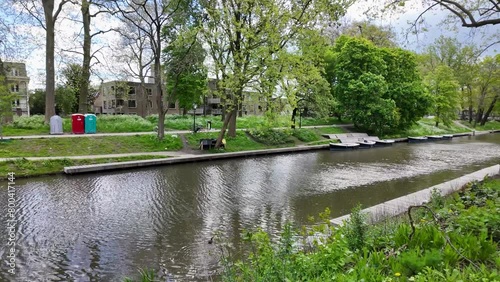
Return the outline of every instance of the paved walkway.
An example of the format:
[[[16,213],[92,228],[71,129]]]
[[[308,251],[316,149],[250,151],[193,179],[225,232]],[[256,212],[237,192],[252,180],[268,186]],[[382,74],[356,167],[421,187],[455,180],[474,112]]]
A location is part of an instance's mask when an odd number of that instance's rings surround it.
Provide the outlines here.
[[[115,158],[135,156],[144,156],[142,155],[165,157],[183,157],[196,156],[193,154],[189,154],[184,152],[176,151],[162,151],[160,152],[140,152],[136,153],[116,154],[93,155],[73,156],[64,156],[42,157],[29,157],[7,158],[0,158],[0,161],[7,161],[21,159],[26,159],[31,161],[44,160],[68,159],[92,159],[111,158]]]

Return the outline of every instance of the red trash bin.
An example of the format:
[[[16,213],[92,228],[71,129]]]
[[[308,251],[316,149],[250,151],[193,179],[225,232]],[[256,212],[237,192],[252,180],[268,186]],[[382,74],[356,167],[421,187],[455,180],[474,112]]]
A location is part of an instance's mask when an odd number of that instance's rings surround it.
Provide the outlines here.
[[[85,133],[85,129],[84,122],[85,118],[83,114],[72,114],[72,133],[75,134],[83,134]]]

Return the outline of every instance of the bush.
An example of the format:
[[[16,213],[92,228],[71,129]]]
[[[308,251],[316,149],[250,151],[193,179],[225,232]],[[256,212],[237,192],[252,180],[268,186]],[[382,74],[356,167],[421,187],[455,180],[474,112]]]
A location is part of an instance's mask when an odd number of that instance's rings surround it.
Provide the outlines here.
[[[361,212],[361,205],[356,206],[351,212],[350,218],[347,222],[345,229],[345,235],[347,242],[348,246],[351,251],[362,250],[365,245],[366,238],[367,232],[368,227],[365,221],[366,216]]]
[[[292,143],[294,141],[290,139],[291,133],[289,130],[262,129],[261,129],[254,129],[247,132],[257,141],[264,144],[269,145],[280,145]]]
[[[319,136],[312,131],[313,130],[305,129],[294,129],[292,135],[301,141],[306,142],[312,142],[320,140]]]
[[[42,115],[33,115],[31,116],[26,116],[14,117],[14,119],[12,125],[14,128],[25,129],[44,129],[48,127],[48,126],[45,122],[45,117]]]

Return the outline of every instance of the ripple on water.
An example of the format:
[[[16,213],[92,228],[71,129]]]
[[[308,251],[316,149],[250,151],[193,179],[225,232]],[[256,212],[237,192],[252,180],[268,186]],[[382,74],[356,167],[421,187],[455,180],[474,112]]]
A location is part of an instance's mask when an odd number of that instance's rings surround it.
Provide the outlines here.
[[[19,267],[21,280],[34,281],[46,280],[55,281],[118,281],[125,276],[136,275],[138,268],[145,267],[163,268],[173,280],[206,280],[217,268],[217,246],[206,243],[218,231],[232,243],[237,244],[244,229],[259,227],[276,235],[287,220],[300,218],[323,208],[310,209],[319,203],[345,202],[356,188],[379,182],[394,181],[400,186],[402,178],[413,181],[417,176],[433,174],[440,171],[457,170],[500,159],[499,143],[474,140],[454,140],[450,143],[442,142],[399,146],[353,152],[317,152],[171,166],[127,172],[65,177],[52,177],[28,180],[19,183],[18,205],[19,235]],[[6,231],[1,229],[0,238],[6,238]],[[6,202],[5,193],[0,196],[1,201]],[[5,220],[5,212],[0,215],[0,219]]]

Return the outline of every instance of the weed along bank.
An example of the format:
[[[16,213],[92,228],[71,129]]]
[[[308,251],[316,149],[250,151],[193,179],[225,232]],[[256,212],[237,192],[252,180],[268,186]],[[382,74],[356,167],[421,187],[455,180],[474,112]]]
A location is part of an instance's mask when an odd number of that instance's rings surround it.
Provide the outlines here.
[[[475,275],[494,275],[493,243],[474,226],[466,226],[474,235],[470,237],[455,232],[465,220],[463,212],[486,228],[493,228],[496,214],[475,208],[466,211],[461,204],[432,209],[439,220],[451,219],[444,225],[455,230],[449,234],[450,245],[438,226],[432,225],[432,214],[418,207],[412,211],[415,230],[412,241],[407,241],[413,229],[405,218],[405,225],[399,226],[389,222],[376,224],[380,229],[365,226],[358,220],[358,227],[341,231],[337,225],[330,224],[330,220],[350,213],[359,204],[365,209],[403,197],[499,164],[500,134],[487,134],[442,141],[411,144],[398,142],[390,146],[348,151],[331,151],[327,148],[290,154],[283,151],[276,154],[250,155],[185,163],[70,175],[61,174],[28,178],[16,178],[18,217],[23,219],[19,226],[23,231],[22,239],[17,241],[16,263],[19,280],[57,279],[64,273],[76,279],[87,279],[91,274],[107,281],[122,281],[126,277],[138,277],[138,269],[154,271],[157,276],[177,280],[231,279],[229,275],[236,273],[246,281],[259,280],[260,274],[286,276],[295,281],[309,280],[315,277],[322,282],[324,277],[343,277],[349,281],[380,277],[402,279],[429,277],[456,275],[465,282]],[[118,146],[124,150],[137,146],[155,146],[148,141],[149,135],[104,138],[97,147],[83,146],[78,150],[89,147],[89,153],[114,149]],[[340,240],[339,248],[325,244],[317,246],[310,240],[309,231],[319,234],[328,230],[332,240]],[[45,161],[43,167],[59,165],[66,167],[87,165],[69,159]],[[263,259],[253,263],[248,261],[246,242],[263,247],[252,257]],[[183,148],[181,139],[166,135],[162,148]],[[36,161],[18,161],[17,167],[41,169]],[[241,139],[228,139],[227,148],[236,148]],[[310,256],[288,246],[307,246]],[[185,152],[178,156],[168,156],[158,161],[179,160]],[[206,135],[195,133],[193,147]],[[482,207],[495,204],[491,195],[484,202]],[[8,193],[1,193],[0,201],[8,202]],[[435,243],[426,241],[426,234],[432,234]],[[353,255],[367,253],[366,261]],[[477,190],[486,195],[490,195],[489,188]],[[0,230],[0,238],[7,236],[6,230]],[[479,274],[474,265],[486,270]],[[103,138],[78,136],[65,139],[84,138]],[[100,258],[91,263],[88,256]],[[307,234],[300,234],[301,226],[305,228]],[[264,262],[280,263],[284,268]],[[476,202],[471,197],[466,207]],[[474,251],[463,242],[475,245]],[[433,261],[447,262],[443,267]],[[244,264],[232,264],[241,258]],[[457,254],[452,247],[465,251]],[[435,199],[430,203],[448,202]],[[251,270],[243,267],[255,265]],[[121,159],[126,164],[131,159]],[[258,231],[259,226],[267,235]],[[286,147],[274,150],[290,150]],[[272,242],[284,242],[277,246]],[[50,249],[54,252],[39,252]],[[386,208],[387,214],[393,209]]]

